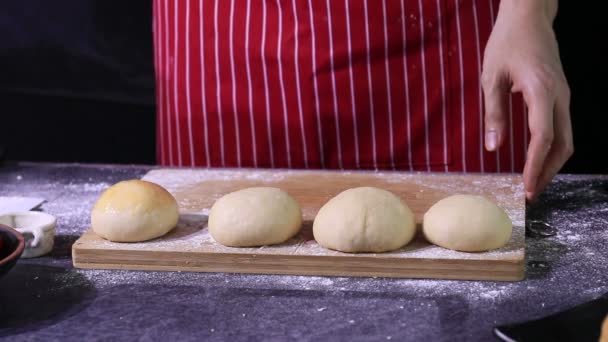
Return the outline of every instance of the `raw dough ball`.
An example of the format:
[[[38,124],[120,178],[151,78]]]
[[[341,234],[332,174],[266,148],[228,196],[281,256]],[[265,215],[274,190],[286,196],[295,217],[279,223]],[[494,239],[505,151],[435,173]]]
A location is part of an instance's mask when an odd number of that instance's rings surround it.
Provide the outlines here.
[[[501,248],[509,241],[512,231],[512,223],[506,212],[489,200],[481,196],[469,195],[454,195],[443,199],[436,203],[425,213],[423,221],[423,232],[427,240],[439,246],[454,250],[470,252],[478,252]]]
[[[413,213],[397,196],[385,190],[371,187],[362,187],[345,190],[327,202],[319,211],[314,221],[313,228],[313,233],[316,240],[323,247],[344,252],[384,252],[398,249],[411,241],[415,233],[415,223]]]
[[[108,240],[119,242],[138,242],[153,239],[166,234],[176,226],[179,217],[177,201],[167,190],[156,184],[139,180],[130,180],[117,183],[105,191],[96,203],[91,216],[93,230],[98,235]]]
[[[210,233],[215,240],[224,246],[243,247],[248,247],[277,244],[284,242],[298,233],[301,227],[302,217],[300,206],[290,195],[281,189],[269,187],[254,187],[244,189],[227,194],[215,202],[210,212],[208,223]]]
[[[601,334],[599,341],[600,342],[608,342],[608,314],[604,320],[602,327]]]

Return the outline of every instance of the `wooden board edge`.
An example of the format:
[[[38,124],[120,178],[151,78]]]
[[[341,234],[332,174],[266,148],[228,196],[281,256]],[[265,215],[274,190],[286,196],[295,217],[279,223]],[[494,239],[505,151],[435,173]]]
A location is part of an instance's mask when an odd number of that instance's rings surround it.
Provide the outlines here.
[[[81,269],[100,270],[158,271],[183,272],[217,273],[238,274],[279,275],[306,276],[343,277],[374,278],[426,279],[449,280],[486,281],[517,282],[525,279],[525,273],[523,268],[518,272],[502,274],[497,274],[469,273],[465,274],[457,271],[444,273],[440,275],[433,273],[427,273],[423,274],[418,270],[406,273],[389,273],[381,272],[367,273],[363,274],[359,272],[338,272],[334,270],[327,272],[320,270],[308,271],[284,269],[268,271],[245,268],[238,269],[232,268],[207,268],[180,266],[181,267],[157,265],[128,265],[120,264],[75,262],[74,267]]]
[[[129,251],[127,256],[123,255],[124,251],[116,250],[103,250],[103,256],[98,255],[99,251],[73,248],[73,264],[75,268],[97,269],[147,270],[152,271],[184,271],[201,272],[267,274],[370,277],[476,280],[519,281],[525,278],[525,267],[524,260],[517,261],[485,260],[407,259],[375,258],[365,259],[353,257],[322,256],[318,257],[302,256],[251,255],[184,252],[156,252],[156,257],[151,257],[150,253],[145,251]]]

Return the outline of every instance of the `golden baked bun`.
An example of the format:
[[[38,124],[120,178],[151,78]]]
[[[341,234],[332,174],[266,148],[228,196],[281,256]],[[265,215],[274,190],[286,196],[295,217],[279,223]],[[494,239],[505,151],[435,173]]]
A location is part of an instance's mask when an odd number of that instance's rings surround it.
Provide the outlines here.
[[[105,191],[100,197],[92,210],[91,219],[93,231],[102,238],[117,242],[138,242],[153,239],[164,235],[175,227],[179,218],[178,206],[176,200],[169,192],[159,185],[150,182],[139,180],[130,180],[117,183]]]

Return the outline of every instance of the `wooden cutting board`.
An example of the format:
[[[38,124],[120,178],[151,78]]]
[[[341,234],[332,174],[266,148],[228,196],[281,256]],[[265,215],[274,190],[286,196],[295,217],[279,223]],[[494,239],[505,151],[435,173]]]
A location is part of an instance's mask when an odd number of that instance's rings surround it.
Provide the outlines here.
[[[525,238],[524,234],[525,208],[524,189],[520,175],[477,175],[386,172],[359,172],[227,169],[157,169],[149,172],[143,179],[162,185],[175,196],[180,206],[181,216],[178,227],[165,236],[151,241],[138,243],[114,243],[100,238],[89,229],[73,246],[73,266],[80,268],[218,272],[307,275],[427,278],[514,281],[524,279]],[[422,216],[430,206],[446,196],[457,193],[478,194],[486,196],[505,209],[513,222],[513,234],[507,245],[499,250],[480,253],[467,253],[448,250],[427,243],[419,232],[414,240],[402,249],[387,253],[368,253],[350,254],[324,249],[315,242],[312,233],[312,222],[317,211],[326,201],[343,190],[360,186],[373,186],[389,190],[404,200],[415,214],[417,223],[421,222]],[[254,248],[230,248],[216,243],[209,234],[206,224],[208,211],[217,199],[229,192],[251,186],[271,186],[281,188],[290,193],[302,206],[304,222],[302,231],[284,244]]]

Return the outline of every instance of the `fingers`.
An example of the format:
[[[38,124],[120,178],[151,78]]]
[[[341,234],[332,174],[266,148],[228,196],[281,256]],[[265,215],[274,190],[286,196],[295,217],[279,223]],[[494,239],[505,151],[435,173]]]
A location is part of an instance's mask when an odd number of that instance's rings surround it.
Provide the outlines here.
[[[502,145],[505,138],[508,106],[508,98],[510,90],[507,80],[499,74],[490,74],[484,71],[482,78],[482,86],[484,95],[485,109],[485,146],[488,151],[495,151]]]
[[[556,102],[554,118],[554,139],[552,147],[546,160],[544,168],[539,177],[534,193],[534,197],[542,192],[571,156],[574,152],[572,131],[569,106],[570,102],[570,93],[567,86],[557,98]]]
[[[540,174],[543,170],[547,157],[551,149],[554,137],[554,116],[555,100],[556,96],[552,94],[549,88],[541,85],[537,82],[527,85],[523,90],[523,95],[529,109],[528,122],[531,135],[530,143],[528,147],[527,158],[523,173],[526,196],[531,201],[536,195],[536,191]]]

